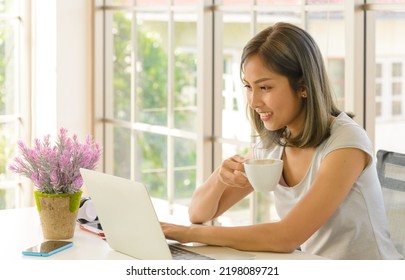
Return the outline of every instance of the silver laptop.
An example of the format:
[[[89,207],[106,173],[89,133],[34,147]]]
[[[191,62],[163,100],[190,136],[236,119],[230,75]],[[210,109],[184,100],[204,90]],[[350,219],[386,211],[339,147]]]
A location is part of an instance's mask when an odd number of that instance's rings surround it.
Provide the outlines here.
[[[147,190],[144,184],[130,180],[95,171],[84,169],[79,169],[83,178],[85,187],[88,191],[108,243],[111,248],[122,253],[138,259],[149,260],[182,259],[251,259],[255,257],[251,254],[228,248],[218,247],[210,253],[209,250],[203,250],[205,254],[199,254],[190,250],[185,250],[184,246],[169,245],[162,231],[158,218]]]

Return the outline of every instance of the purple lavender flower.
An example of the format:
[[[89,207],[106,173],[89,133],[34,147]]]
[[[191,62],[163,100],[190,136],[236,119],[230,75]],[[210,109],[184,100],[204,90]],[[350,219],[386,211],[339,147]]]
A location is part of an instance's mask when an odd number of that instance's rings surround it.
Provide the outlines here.
[[[46,135],[43,140],[35,139],[32,148],[27,147],[22,141],[18,141],[17,146],[20,152],[20,156],[15,157],[13,163],[9,165],[9,169],[14,172],[30,179],[38,191],[45,193],[74,193],[81,189],[83,182],[79,170],[80,168],[95,169],[97,164],[101,156],[101,149],[99,145],[95,143],[91,136],[87,136],[84,144],[80,143],[76,134],[71,139],[68,135],[68,130],[61,127],[54,146],[50,143],[50,135]]]

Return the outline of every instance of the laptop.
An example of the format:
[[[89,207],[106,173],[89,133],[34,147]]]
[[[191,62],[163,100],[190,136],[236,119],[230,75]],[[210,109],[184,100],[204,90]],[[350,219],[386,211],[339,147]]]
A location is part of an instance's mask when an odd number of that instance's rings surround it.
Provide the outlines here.
[[[171,244],[165,237],[162,230],[156,213],[148,192],[144,184],[139,182],[134,181],[95,171],[81,168],[80,172],[84,181],[84,185],[92,201],[94,208],[104,232],[106,240],[110,247],[117,251],[135,258],[145,260],[199,259],[253,259],[255,255],[233,249],[224,247],[207,246],[202,250],[205,254],[200,254],[192,250],[188,250],[180,244]]]

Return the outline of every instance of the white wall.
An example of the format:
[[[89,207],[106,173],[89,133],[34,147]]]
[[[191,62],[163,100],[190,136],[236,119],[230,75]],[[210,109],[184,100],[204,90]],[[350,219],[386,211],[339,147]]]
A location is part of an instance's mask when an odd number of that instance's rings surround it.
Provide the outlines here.
[[[61,126],[67,128],[71,134],[76,133],[82,140],[91,130],[91,121],[92,117],[91,106],[91,88],[92,84],[91,69],[91,10],[92,0],[60,0],[56,1],[42,0],[34,0],[32,7],[34,15],[33,20],[33,66],[34,70],[33,85],[33,137],[41,137],[47,134],[55,135]]]

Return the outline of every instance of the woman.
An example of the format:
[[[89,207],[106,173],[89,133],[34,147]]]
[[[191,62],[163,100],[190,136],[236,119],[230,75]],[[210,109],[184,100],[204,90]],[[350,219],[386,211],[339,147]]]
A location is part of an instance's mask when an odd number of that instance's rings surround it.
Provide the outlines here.
[[[163,230],[167,238],[183,242],[199,242],[212,245],[226,246],[242,250],[257,251],[291,252],[300,247],[304,251],[333,259],[400,259],[401,255],[397,252],[389,238],[381,191],[373,157],[373,147],[365,131],[346,114],[338,110],[334,104],[330,87],[320,51],[313,39],[306,31],[288,23],[279,23],[262,31],[249,41],[243,51],[241,62],[241,76],[247,92],[250,119],[261,140],[246,158],[236,155],[226,160],[222,164],[193,195],[189,209],[190,221],[195,224],[207,222],[221,215],[233,205],[252,192],[252,188],[244,174],[243,162],[251,158],[280,158],[284,161],[282,177],[274,193],[280,221],[238,227],[184,226],[162,223]]]

